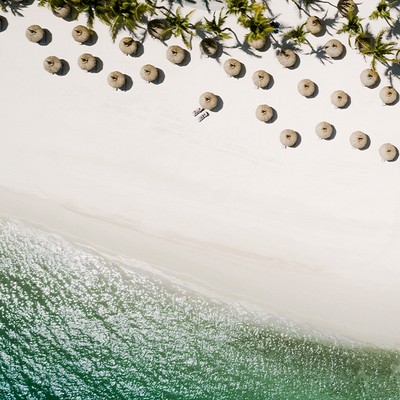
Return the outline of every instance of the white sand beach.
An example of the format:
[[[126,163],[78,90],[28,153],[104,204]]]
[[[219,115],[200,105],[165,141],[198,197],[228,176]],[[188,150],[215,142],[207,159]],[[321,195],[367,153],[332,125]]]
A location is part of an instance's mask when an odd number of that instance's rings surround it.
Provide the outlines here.
[[[113,44],[106,26],[96,22],[97,42],[91,46],[80,45],[72,40],[71,31],[81,20],[68,22],[54,17],[48,9],[32,5],[23,10],[23,17],[1,12],[8,21],[7,29],[0,33],[2,85],[0,167],[0,214],[18,219],[109,254],[142,261],[168,277],[232,301],[254,305],[279,316],[291,318],[338,335],[381,346],[400,348],[400,226],[399,185],[400,161],[382,162],[378,149],[384,143],[392,143],[400,149],[399,104],[385,107],[379,97],[379,90],[389,83],[380,64],[381,84],[373,90],[362,86],[358,75],[370,65],[348,45],[346,35],[337,37],[346,45],[347,53],[343,59],[321,61],[313,55],[300,54],[300,65],[294,70],[284,69],[276,59],[274,49],[246,54],[242,49],[225,47],[219,61],[200,55],[198,38],[194,38],[189,65],[177,66],[166,60],[166,46],[149,36],[144,43],[144,53],[138,57],[124,56],[117,46],[122,33]],[[191,112],[199,106],[199,95],[209,90],[222,98],[222,108],[199,123]],[[25,37],[26,27],[37,23],[51,32],[52,40],[46,47],[31,43]],[[107,83],[107,75],[115,69],[129,75],[134,83],[128,91],[113,90]],[[65,76],[52,75],[43,70],[43,59],[53,54],[69,63]],[[78,68],[77,59],[83,53],[90,53],[102,60],[102,70],[97,73],[86,73]],[[164,74],[159,84],[148,84],[140,78],[140,68],[146,63],[155,64]],[[223,70],[223,62],[232,56],[244,64],[247,73],[239,79],[229,78]],[[255,90],[251,77],[257,69],[266,69],[273,77],[273,86],[266,90]],[[301,21],[295,8],[282,1],[275,11],[280,20],[296,25]],[[279,140],[280,131],[288,128],[296,130],[301,136],[301,143],[295,148],[283,148]],[[371,140],[370,147],[362,152],[351,147],[349,140],[350,134],[359,130],[367,133]],[[318,84],[318,96],[307,99],[298,93],[296,84],[306,77]],[[276,121],[266,124],[255,118],[256,107],[265,102],[277,111]],[[313,130],[320,121],[328,121],[336,127],[336,136],[331,140],[320,140]],[[330,102],[330,94],[340,88],[351,96],[351,105],[345,109],[337,109]],[[326,44],[334,30],[330,28],[323,37],[308,36],[314,47]],[[360,15],[368,16],[376,4],[360,5]],[[183,45],[180,39],[172,38],[166,43]],[[399,79],[394,78],[393,87],[400,89]],[[200,17],[206,12],[199,9],[194,13]]]

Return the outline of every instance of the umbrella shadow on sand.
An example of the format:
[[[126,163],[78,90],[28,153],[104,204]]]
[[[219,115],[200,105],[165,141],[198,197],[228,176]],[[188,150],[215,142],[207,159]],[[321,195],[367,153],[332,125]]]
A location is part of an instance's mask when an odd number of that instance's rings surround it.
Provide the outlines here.
[[[128,75],[124,74],[125,82],[123,86],[120,89],[125,92],[131,90],[133,86],[133,82],[132,78]]]
[[[64,59],[60,59],[61,63],[61,67],[59,71],[58,70],[57,75],[62,76],[64,76],[68,74],[70,70],[70,66],[68,62]]]
[[[37,43],[41,46],[46,46],[52,42],[52,34],[48,29],[44,28],[43,27],[44,34],[43,38]]]
[[[0,16],[0,32],[1,32],[5,31],[8,27],[8,22],[7,18],[3,17],[5,16]]]

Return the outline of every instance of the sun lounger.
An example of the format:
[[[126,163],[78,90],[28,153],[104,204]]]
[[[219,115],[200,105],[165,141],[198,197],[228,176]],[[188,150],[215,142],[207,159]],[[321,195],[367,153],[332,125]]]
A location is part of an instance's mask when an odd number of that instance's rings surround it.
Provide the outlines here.
[[[204,108],[200,107],[198,108],[197,109],[193,111],[193,116],[195,117],[199,115],[200,113],[204,111]]]
[[[199,118],[198,116],[198,121],[200,122],[204,120],[205,118],[209,116],[209,114],[206,110],[204,113],[200,114]]]

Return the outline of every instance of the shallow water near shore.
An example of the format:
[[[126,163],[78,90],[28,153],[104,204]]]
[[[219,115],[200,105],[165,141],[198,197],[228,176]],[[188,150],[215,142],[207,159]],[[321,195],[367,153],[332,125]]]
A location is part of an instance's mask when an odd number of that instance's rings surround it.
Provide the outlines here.
[[[33,229],[15,221],[1,220],[0,225],[0,399],[283,399],[398,399],[400,395],[400,353],[396,351],[373,349],[301,329],[290,322],[211,299],[171,284],[140,270],[129,270],[104,257],[73,246],[59,238]]]

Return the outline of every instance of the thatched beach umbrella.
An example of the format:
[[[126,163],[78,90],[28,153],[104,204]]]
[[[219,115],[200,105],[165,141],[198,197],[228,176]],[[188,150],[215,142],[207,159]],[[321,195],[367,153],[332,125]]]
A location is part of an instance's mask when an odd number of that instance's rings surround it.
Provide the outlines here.
[[[340,57],[343,53],[345,48],[344,46],[339,40],[335,39],[331,39],[325,44],[323,48],[326,54],[332,58],[336,58]]]
[[[269,106],[265,104],[261,104],[263,105],[259,105],[256,110],[256,118],[261,121],[263,122],[267,122],[271,120],[273,116],[273,109]]]
[[[148,22],[147,27],[148,33],[154,38],[158,39],[162,41],[167,40],[170,38],[171,34],[167,29],[169,28],[169,23],[166,19],[162,19],[156,18],[158,19],[153,19]]]
[[[316,133],[318,137],[325,140],[330,138],[332,135],[334,130],[333,126],[330,123],[323,121],[316,125],[315,130]]]
[[[290,129],[286,129],[282,131],[280,135],[280,140],[282,144],[285,148],[288,147],[293,147],[296,143],[298,139],[298,135],[296,131]]]
[[[360,150],[365,148],[368,144],[369,140],[368,134],[367,136],[364,132],[358,131],[354,132],[353,132],[350,137],[350,142],[353,147]]]
[[[46,58],[43,63],[44,69],[48,72],[54,74],[58,73],[61,69],[62,67],[62,63],[60,59],[55,56],[50,56]]]
[[[399,62],[400,64],[400,50],[398,50],[396,54],[396,57],[395,57],[398,63]]]
[[[116,89],[116,90],[123,87],[125,84],[125,75],[118,71],[112,71],[108,76],[107,80],[110,86]]]
[[[397,157],[398,153],[398,149],[393,145],[389,143],[386,143],[379,147],[379,153],[383,160],[386,161],[392,161]]]
[[[91,34],[88,28],[82,25],[77,25],[72,31],[72,36],[74,40],[82,44],[89,40]]]
[[[134,38],[129,37],[125,37],[121,39],[119,43],[119,48],[123,54],[128,55],[130,55],[135,54],[138,48],[138,42],[133,39]]]
[[[185,50],[181,47],[177,45],[173,45],[168,48],[166,54],[167,58],[171,63],[175,64],[179,64],[183,62],[185,58]]]
[[[310,16],[306,21],[306,27],[307,31],[314,35],[317,35],[322,32],[324,28],[324,24],[322,20],[317,16]]]
[[[315,93],[316,87],[315,83],[309,79],[302,79],[298,84],[298,90],[301,95],[306,97],[310,97],[311,96]]]
[[[215,56],[217,54],[219,46],[218,42],[214,39],[210,38],[205,38],[200,41],[200,42],[199,46],[201,53],[209,57]]]
[[[158,77],[158,72],[157,68],[150,64],[145,64],[141,69],[140,74],[142,78],[143,79],[148,82],[151,82],[155,81]]]
[[[259,38],[261,39],[253,40],[249,40],[248,42],[249,46],[257,50],[263,49],[267,42],[267,39],[265,38]]]
[[[262,70],[259,70],[255,72],[252,77],[253,82],[257,87],[258,88],[262,88],[267,87],[271,79],[271,77],[266,71]]]
[[[57,7],[52,8],[52,11],[55,16],[61,18],[66,18],[70,15],[71,11],[71,9],[68,5],[64,4],[63,6]]]
[[[78,59],[78,64],[81,69],[87,71],[89,71],[95,68],[96,66],[96,58],[92,55],[88,53],[83,53]]]
[[[287,68],[294,66],[297,60],[297,56],[295,52],[293,50],[289,49],[283,49],[277,53],[277,58],[280,64]]]
[[[218,103],[218,99],[216,95],[210,92],[205,92],[200,96],[199,101],[201,107],[207,110],[211,110],[215,108],[216,107]]]
[[[378,83],[379,81],[379,74],[375,71],[371,69],[366,69],[362,71],[360,75],[360,79],[362,84],[367,87],[372,87]]]
[[[346,106],[348,104],[349,100],[350,99],[348,94],[345,92],[341,90],[340,90],[333,92],[331,95],[331,102],[334,106],[338,108],[342,108]]]
[[[27,39],[31,42],[36,43],[40,42],[43,38],[45,34],[44,30],[38,25],[30,25],[26,30],[26,35]]]
[[[382,88],[380,92],[380,97],[384,104],[388,105],[392,104],[397,101],[398,97],[398,92],[393,87],[389,86],[386,86]]]
[[[237,60],[232,58],[227,60],[226,60],[223,67],[225,72],[230,76],[235,76],[239,75],[240,72],[242,67],[241,63]]]
[[[339,0],[337,6],[339,13],[343,15],[344,16],[346,16],[351,8],[352,8],[356,11],[357,11],[357,7],[354,1],[355,0]]]

